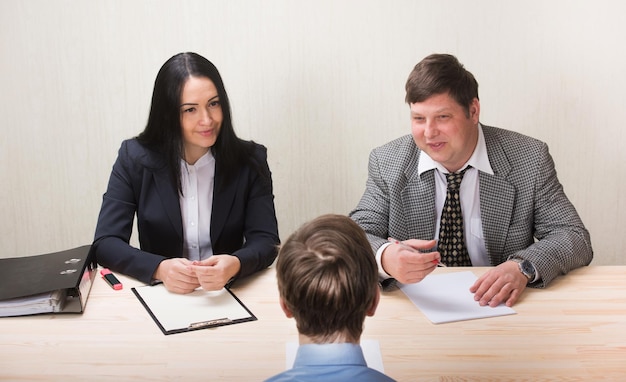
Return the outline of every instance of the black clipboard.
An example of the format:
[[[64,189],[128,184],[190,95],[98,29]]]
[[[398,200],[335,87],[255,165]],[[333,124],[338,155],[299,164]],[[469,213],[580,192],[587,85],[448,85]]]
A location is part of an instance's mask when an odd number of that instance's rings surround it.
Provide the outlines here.
[[[177,294],[169,292],[162,283],[152,286],[132,287],[132,291],[164,334],[167,335],[248,322],[257,320],[256,316],[244,305],[230,289],[224,288],[218,291],[205,291],[200,288],[189,294]]]
[[[0,317],[50,313],[82,313],[86,306],[88,296],[96,274],[97,266],[90,244],[53,253],[31,256],[0,259],[0,311]],[[61,291],[61,303],[56,306],[35,309],[29,304],[29,300],[40,301],[35,297],[54,291]],[[15,299],[21,299],[22,301],[19,306],[15,307]]]

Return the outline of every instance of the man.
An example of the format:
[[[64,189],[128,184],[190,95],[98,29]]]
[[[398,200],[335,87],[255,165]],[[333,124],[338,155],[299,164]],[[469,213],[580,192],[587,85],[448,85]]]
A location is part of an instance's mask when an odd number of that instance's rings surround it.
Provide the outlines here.
[[[410,107],[412,134],[397,139],[373,150],[369,160],[369,173],[365,192],[358,205],[350,215],[365,231],[375,253],[383,286],[393,285],[395,280],[405,284],[419,282],[441,262],[448,265],[495,266],[476,281],[470,289],[481,305],[497,306],[502,303],[512,307],[527,286],[544,287],[559,275],[591,262],[593,255],[589,234],[573,206],[564,193],[546,144],[535,139],[513,132],[483,125],[479,122],[480,108],[477,81],[453,55],[433,54],[418,63],[409,76],[406,86],[406,101]]]
[[[377,267],[371,248],[363,230],[347,216],[337,215],[323,215],[305,224],[290,236],[280,249],[276,269],[281,307],[288,318],[295,318],[299,334],[299,345],[293,368],[273,377],[267,381],[392,381],[394,380],[367,366],[359,343],[365,317],[374,315],[380,297],[378,282]]]

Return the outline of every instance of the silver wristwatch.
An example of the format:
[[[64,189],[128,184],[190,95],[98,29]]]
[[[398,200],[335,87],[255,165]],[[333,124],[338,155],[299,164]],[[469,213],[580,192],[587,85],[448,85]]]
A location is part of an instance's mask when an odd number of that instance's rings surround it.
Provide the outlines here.
[[[527,260],[524,260],[516,258],[513,258],[509,260],[511,260],[517,263],[520,271],[528,280],[528,282],[532,281],[535,279],[536,275],[535,269],[531,262]]]

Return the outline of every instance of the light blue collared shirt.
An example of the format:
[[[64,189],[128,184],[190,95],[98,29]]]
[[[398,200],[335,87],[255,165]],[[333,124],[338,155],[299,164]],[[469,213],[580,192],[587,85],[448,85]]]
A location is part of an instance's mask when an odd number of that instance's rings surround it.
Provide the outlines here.
[[[282,382],[291,381],[314,382],[350,381],[369,382],[389,382],[394,380],[382,373],[367,366],[361,347],[357,344],[347,343],[335,343],[331,344],[308,344],[299,346],[296,355],[293,368],[285,371],[266,380],[266,382]]]

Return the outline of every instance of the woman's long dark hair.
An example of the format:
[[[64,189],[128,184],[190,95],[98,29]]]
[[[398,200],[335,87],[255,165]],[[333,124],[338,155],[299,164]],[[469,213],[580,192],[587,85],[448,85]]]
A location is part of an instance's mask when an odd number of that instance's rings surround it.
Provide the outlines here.
[[[147,124],[144,131],[136,138],[144,145],[164,156],[168,168],[179,192],[181,191],[180,176],[180,162],[184,151],[180,113],[181,93],[186,82],[190,76],[208,78],[213,82],[217,90],[223,114],[223,119],[219,135],[214,145],[211,149],[216,161],[216,172],[225,178],[223,185],[229,184],[237,172],[237,168],[246,163],[251,163],[253,146],[250,142],[241,140],[236,136],[232,123],[230,103],[221,77],[216,67],[207,59],[195,53],[187,52],[177,54],[165,62],[159,71],[155,80],[150,110]],[[254,163],[253,168],[260,168]]]

